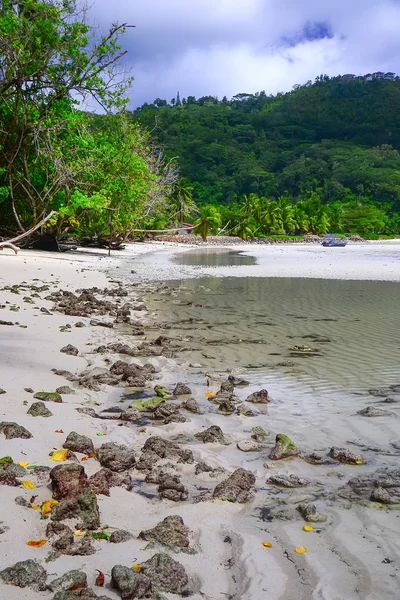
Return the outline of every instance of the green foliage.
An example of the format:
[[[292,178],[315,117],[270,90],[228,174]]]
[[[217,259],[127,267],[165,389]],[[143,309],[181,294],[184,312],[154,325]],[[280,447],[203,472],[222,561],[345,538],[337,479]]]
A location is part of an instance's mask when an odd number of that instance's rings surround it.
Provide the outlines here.
[[[203,241],[205,241],[210,233],[217,233],[218,229],[221,225],[221,215],[217,208],[214,206],[209,205],[202,208],[199,218],[195,222],[195,227],[194,232],[202,237]]]

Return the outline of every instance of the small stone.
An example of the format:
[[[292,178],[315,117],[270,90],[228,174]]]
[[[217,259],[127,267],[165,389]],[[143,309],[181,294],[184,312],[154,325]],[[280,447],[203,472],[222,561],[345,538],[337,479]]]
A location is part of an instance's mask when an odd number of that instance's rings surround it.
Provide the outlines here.
[[[32,438],[32,434],[24,427],[14,422],[0,422],[0,433],[3,433],[7,439],[16,439],[14,438],[28,439]]]
[[[237,443],[237,448],[242,451],[245,452],[252,452],[259,451],[262,449],[261,447],[256,441],[252,440],[243,440]]]
[[[177,515],[172,515],[167,517],[152,529],[140,532],[138,538],[151,542],[157,542],[175,551],[184,550],[189,549],[189,530],[185,525],[182,518]]]
[[[19,562],[12,566],[7,568],[0,572],[0,577],[4,583],[22,588],[28,587],[36,591],[44,591],[47,577],[47,571],[35,560],[28,559],[28,560]]]
[[[70,344],[66,345],[68,346],[63,347],[60,351],[62,353],[64,353],[68,355],[76,356],[79,354],[79,350],[74,346]]]
[[[270,455],[271,460],[278,460],[294,456],[297,456],[300,452],[294,443],[289,437],[284,434],[277,434],[275,446]]]
[[[279,475],[271,476],[267,481],[268,484],[277,486],[282,487],[292,488],[303,487],[309,484],[310,482],[308,479],[299,477],[293,474],[288,475]]]
[[[227,415],[232,415],[236,408],[236,405],[231,401],[227,399],[226,399],[219,404],[218,411],[220,414]]]
[[[23,391],[26,391],[28,393],[34,393],[34,390],[32,388],[28,387],[23,389],[25,390]]]
[[[141,573],[148,578],[155,590],[175,594],[182,594],[188,584],[188,577],[185,568],[178,562],[173,559],[167,554],[159,553],[143,563]]]
[[[37,392],[34,394],[34,398],[38,400],[47,401],[51,401],[57,403],[62,403],[62,398],[60,394],[56,392],[47,392],[41,391],[43,392]]]
[[[53,416],[53,413],[47,408],[43,402],[39,401],[32,404],[27,412],[27,414],[28,414],[34,417],[39,417],[37,416],[45,417],[49,417]]]
[[[261,390],[253,393],[246,398],[246,401],[251,403],[266,404],[270,402],[272,398],[270,398],[267,390],[263,389]]]
[[[76,393],[74,389],[73,389],[69,386],[61,386],[56,389],[56,393],[57,393],[61,395],[75,395]]]
[[[173,392],[174,396],[191,395],[192,392],[190,388],[185,384],[181,382],[177,383],[175,388]]]
[[[121,543],[126,542],[132,539],[133,539],[133,535],[129,532],[125,530],[116,530],[111,533],[111,535],[109,541],[112,543]]]
[[[41,307],[40,310],[43,314],[49,315],[53,315],[52,314],[47,308],[43,307]]]
[[[204,443],[220,443],[225,444],[227,443],[225,439],[224,435],[220,427],[213,425],[204,431],[196,433],[194,437],[200,440]]]
[[[369,406],[357,412],[357,414],[368,417],[376,417],[389,415],[390,413],[386,411],[373,406]]]
[[[80,584],[84,587],[87,587],[87,578],[86,574],[82,571],[78,570],[71,570],[66,573],[62,576],[56,579],[49,583],[48,588],[51,592],[56,592],[68,589],[75,585]]]
[[[196,400],[192,397],[190,397],[182,403],[182,408],[194,414],[198,412],[199,410],[199,406]]]
[[[249,381],[245,380],[241,378],[236,377],[232,375],[229,375],[228,377],[228,381],[234,385],[236,387],[244,387],[249,385]]]
[[[53,498],[56,500],[60,500],[80,493],[87,485],[87,477],[84,469],[82,465],[72,463],[56,465],[50,472],[50,476],[53,494]]]
[[[237,414],[241,416],[241,415],[249,417],[255,416],[255,412],[248,406],[246,404],[242,403],[237,406],[237,411],[236,409]]]
[[[251,499],[254,495],[256,478],[252,472],[241,468],[239,468],[224,481],[217,485],[213,493],[213,497],[216,498],[232,502],[245,502]]]
[[[129,449],[126,445],[119,445],[116,443],[111,442],[102,445],[98,451],[98,459],[101,465],[113,471],[119,472],[127,470],[133,467],[136,461],[133,449]]]
[[[127,410],[122,412],[119,419],[130,422],[134,422],[134,423],[139,421],[144,418],[143,417],[138,410],[132,408],[128,408]]]
[[[142,573],[139,573],[132,569],[132,568],[120,565],[116,565],[112,569],[111,575],[113,587],[117,589],[121,596],[122,600],[132,600],[138,598],[151,598],[153,595],[153,590],[151,580]]]
[[[79,528],[86,529],[95,530],[100,527],[100,518],[99,509],[95,493],[91,489],[87,489],[82,491],[76,496],[67,497],[52,508],[51,519],[54,521],[62,521],[68,519],[79,519],[80,521]]]
[[[80,321],[79,321],[77,322],[76,322],[74,326],[78,328],[81,328],[86,327],[85,323],[84,323]]]
[[[179,476],[167,473],[159,477],[160,484],[158,489],[161,498],[168,499],[177,502],[186,500],[188,497],[188,491],[186,487],[181,483]]]
[[[5,394],[6,394],[6,391],[4,389],[0,388],[0,395]]]
[[[317,511],[315,504],[311,503],[303,503],[298,506],[297,509],[303,517],[305,521],[314,523],[321,522],[326,522],[328,518],[327,516],[322,514]]]
[[[330,449],[329,456],[334,459],[345,464],[362,464],[363,460],[361,455],[346,448],[336,447],[335,446]]]
[[[133,487],[133,483],[131,477],[128,472],[117,473],[105,468],[102,468],[93,475],[88,481],[88,485],[93,489],[96,494],[101,494],[106,496],[110,496],[110,487],[121,487],[129,491],[131,491]]]
[[[70,450],[74,452],[78,452],[84,454],[90,454],[94,453],[94,446],[92,440],[88,437],[84,435],[79,434],[73,431],[69,433],[62,447]]]

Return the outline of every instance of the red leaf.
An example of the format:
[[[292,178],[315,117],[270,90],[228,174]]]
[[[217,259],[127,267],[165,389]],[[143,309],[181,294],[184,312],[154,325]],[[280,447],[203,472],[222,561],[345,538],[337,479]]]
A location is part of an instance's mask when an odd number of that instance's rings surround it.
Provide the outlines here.
[[[100,571],[96,569],[97,572],[99,573],[96,579],[95,584],[95,585],[99,587],[103,587],[104,586],[105,578],[104,574]]]
[[[67,591],[74,591],[79,589],[86,588],[86,586],[85,584],[81,582],[78,582],[67,588]]]

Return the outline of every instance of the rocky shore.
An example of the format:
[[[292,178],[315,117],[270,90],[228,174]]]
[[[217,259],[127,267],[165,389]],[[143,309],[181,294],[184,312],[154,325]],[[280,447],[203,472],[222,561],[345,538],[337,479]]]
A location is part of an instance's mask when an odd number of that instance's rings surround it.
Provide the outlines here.
[[[107,278],[87,262],[31,259],[29,253],[16,257],[2,257],[0,326],[2,367],[0,383],[1,421],[0,490],[2,494],[0,594],[10,600],[45,598],[49,600],[167,598],[273,600],[394,598],[399,585],[396,511],[400,508],[400,444],[395,437],[400,385],[371,391],[366,408],[351,411],[360,430],[367,422],[384,419],[386,436],[379,444],[367,424],[363,441],[347,440],[347,428],[328,438],[323,431],[311,433],[304,425],[282,430],[275,398],[243,373],[226,372],[211,380],[198,366],[189,373],[179,366],[179,352],[190,347],[190,338],[175,339],[159,330],[146,305],[146,294],[163,284],[146,285]],[[289,398],[285,410],[292,411]]]

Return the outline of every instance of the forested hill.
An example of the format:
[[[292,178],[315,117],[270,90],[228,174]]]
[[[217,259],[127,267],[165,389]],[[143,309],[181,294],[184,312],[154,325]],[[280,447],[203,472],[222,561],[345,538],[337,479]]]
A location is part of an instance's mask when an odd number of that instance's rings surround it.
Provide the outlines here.
[[[229,204],[251,193],[261,196],[278,197],[286,192],[296,201],[313,191],[319,193],[322,203],[359,201],[378,205],[390,213],[400,211],[400,80],[337,77],[332,79],[321,75],[315,82],[297,87],[291,92],[268,97],[264,91],[256,94],[239,94],[231,100],[209,97],[180,99],[169,102],[158,99],[151,105],[146,104],[135,112],[135,117],[151,131],[157,142],[165,147],[168,157],[178,156],[183,176],[193,183],[196,200],[201,203]]]

